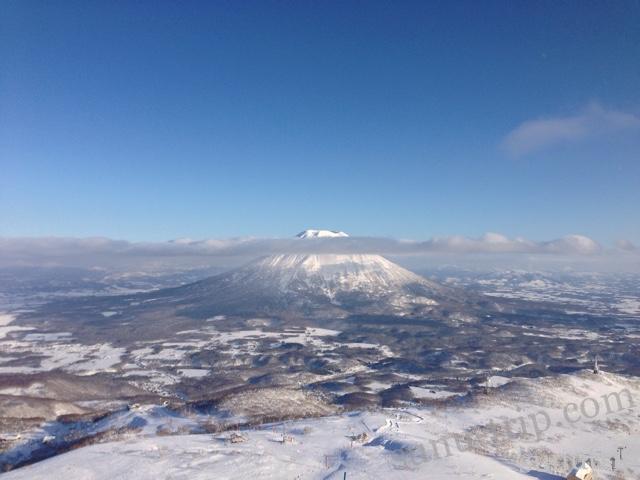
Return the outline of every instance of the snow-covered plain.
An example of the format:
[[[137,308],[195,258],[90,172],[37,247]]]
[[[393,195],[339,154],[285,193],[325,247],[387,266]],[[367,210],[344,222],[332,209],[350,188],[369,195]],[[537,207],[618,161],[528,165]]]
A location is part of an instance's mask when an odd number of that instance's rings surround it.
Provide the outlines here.
[[[534,479],[557,480],[563,478],[575,464],[590,458],[598,479],[640,479],[640,420],[639,416],[640,380],[630,377],[584,371],[577,374],[535,379],[518,379],[491,389],[488,394],[456,399],[442,405],[386,409],[364,412],[353,412],[263,425],[238,431],[243,442],[231,443],[231,433],[157,436],[153,431],[160,428],[163,420],[157,415],[139,422],[143,426],[117,441],[84,447],[5,474],[6,480],[171,479],[343,479],[346,471],[348,479],[404,479],[408,478],[517,480]],[[618,459],[618,446],[626,446],[622,460]],[[611,470],[610,457],[617,458],[615,472]],[[167,415],[166,421],[181,422],[174,416]]]
[[[564,306],[567,314],[578,315],[588,313],[595,313],[627,317],[640,315],[640,295],[637,288],[638,274],[618,275],[609,275],[596,273],[564,272],[536,272],[516,270],[499,271],[482,273],[477,277],[456,276],[447,278],[445,283],[479,288],[485,296],[500,298],[517,299],[535,302],[544,302]]]
[[[628,447],[616,466],[620,478],[638,478],[639,417],[635,404],[606,413],[606,396],[627,389],[636,404],[640,399],[637,378],[587,372],[529,380],[520,378],[551,366],[580,368],[592,364],[594,350],[611,370],[633,372],[637,305],[633,282],[624,282],[619,293],[612,292],[601,278],[585,278],[587,289],[534,275],[487,279],[482,289],[496,309],[483,317],[475,309],[455,311],[440,322],[395,322],[400,316],[437,312],[436,305],[447,307],[447,290],[376,255],[317,255],[270,256],[219,278],[147,295],[102,301],[78,315],[76,310],[54,310],[59,317],[68,312],[73,320],[50,322],[48,313],[39,322],[25,323],[12,314],[0,315],[0,403],[5,422],[0,440],[0,469],[82,445],[92,444],[6,474],[8,479],[215,478],[361,478],[426,478],[559,479],[574,465],[591,457],[599,479],[614,478],[608,463],[620,446]],[[283,300],[281,305],[311,308],[323,322],[302,322],[294,315],[281,318],[251,306],[248,313],[236,316],[233,308],[217,309],[230,297],[243,305],[252,297],[260,306],[266,298]],[[500,309],[523,303],[499,298],[541,301],[567,318],[546,317],[538,305],[533,311],[535,323],[512,324]],[[393,320],[387,324],[361,320],[337,321],[352,305],[364,305],[362,312],[393,312]],[[581,315],[587,311],[614,314],[615,327]],[[174,315],[172,304],[194,304],[193,318]],[[243,442],[231,443],[229,425],[240,425]],[[142,336],[131,330],[133,323],[153,319]],[[506,421],[517,435],[500,430]],[[90,325],[109,327],[96,334]]]
[[[8,334],[12,332],[23,331],[27,331],[32,329],[28,327],[13,326],[9,325],[15,320],[15,315],[10,314],[6,313],[0,313],[0,339],[6,338]]]

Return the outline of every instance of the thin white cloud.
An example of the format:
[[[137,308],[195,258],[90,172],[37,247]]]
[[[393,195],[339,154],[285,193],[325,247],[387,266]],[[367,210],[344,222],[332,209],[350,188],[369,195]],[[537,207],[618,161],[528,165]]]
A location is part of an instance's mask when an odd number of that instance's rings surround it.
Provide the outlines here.
[[[509,133],[502,142],[503,149],[514,157],[524,156],[550,147],[579,142],[620,132],[629,131],[640,131],[640,117],[631,113],[607,109],[596,103],[592,103],[577,115],[561,117],[553,117],[526,121]]]
[[[302,239],[276,238],[248,238],[195,240],[185,239],[167,242],[130,242],[105,238],[62,238],[58,237],[24,238],[0,237],[0,266],[19,265],[104,266],[119,265],[134,265],[142,263],[213,263],[231,258],[248,260],[265,255],[288,253],[345,253],[374,253],[386,255],[465,254],[529,254],[586,256],[600,253],[602,249],[598,243],[588,237],[573,235],[545,242],[536,242],[521,238],[512,239],[497,233],[488,233],[478,239],[461,236],[437,237],[424,241],[399,240],[388,238],[360,237]]]
[[[638,250],[638,248],[635,244],[630,241],[626,239],[621,239],[616,242],[616,246],[619,250],[632,252]]]

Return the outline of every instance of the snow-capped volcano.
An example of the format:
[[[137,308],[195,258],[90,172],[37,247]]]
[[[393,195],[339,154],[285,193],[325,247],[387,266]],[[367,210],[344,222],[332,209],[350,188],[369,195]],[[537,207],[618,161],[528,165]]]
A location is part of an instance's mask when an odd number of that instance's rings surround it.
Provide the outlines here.
[[[306,253],[302,254],[281,254],[264,257],[233,271],[182,288],[199,297],[198,304],[203,300],[214,311],[227,314],[229,310],[258,313],[262,312],[303,311],[307,313],[384,313],[405,315],[430,309],[437,304],[445,288],[407,270],[379,255],[371,254],[348,254]],[[347,237],[347,233],[324,230],[306,230],[297,235],[300,242],[312,242],[317,238]],[[313,247],[300,249],[313,252]]]
[[[332,299],[344,292],[362,291],[370,295],[380,295],[395,291],[408,285],[429,283],[423,278],[399,266],[379,255],[359,254],[309,254],[305,255],[296,254],[292,255],[274,255],[259,260],[240,270],[255,278],[268,279],[279,286],[284,292],[295,292],[308,291],[308,293],[322,294]]]
[[[297,238],[329,238],[344,237],[348,237],[349,235],[342,231],[320,230],[312,229],[308,229],[303,231],[296,235]]]

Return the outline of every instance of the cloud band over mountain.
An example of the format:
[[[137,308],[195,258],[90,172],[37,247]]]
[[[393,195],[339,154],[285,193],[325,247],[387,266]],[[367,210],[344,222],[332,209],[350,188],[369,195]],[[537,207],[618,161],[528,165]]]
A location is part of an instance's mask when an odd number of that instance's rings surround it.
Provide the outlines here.
[[[435,237],[424,241],[402,240],[389,238],[367,237],[324,238],[308,239],[282,238],[245,238],[196,240],[182,239],[165,242],[133,242],[103,238],[25,237],[0,237],[0,266],[17,265],[89,265],[109,263],[135,263],[136,259],[153,260],[159,263],[185,258],[213,261],[226,258],[253,258],[265,255],[292,253],[330,253],[334,254],[375,253],[385,255],[414,256],[434,254],[464,255],[469,254],[523,254],[573,256],[595,256],[607,253],[598,243],[587,237],[579,235],[569,235],[555,240],[536,242],[522,238],[511,238],[495,233],[488,233],[478,238],[461,236]]]

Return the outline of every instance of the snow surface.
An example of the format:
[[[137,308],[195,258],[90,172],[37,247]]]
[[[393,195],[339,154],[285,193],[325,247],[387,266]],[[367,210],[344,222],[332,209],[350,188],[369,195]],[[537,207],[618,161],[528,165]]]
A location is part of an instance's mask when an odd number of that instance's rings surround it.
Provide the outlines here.
[[[191,378],[200,378],[206,376],[210,373],[210,370],[206,369],[184,368],[186,369],[179,369],[178,372],[179,373],[184,376]]]
[[[423,479],[561,480],[576,465],[591,458],[597,480],[638,478],[640,458],[632,453],[640,450],[640,423],[637,403],[625,403],[623,408],[604,409],[603,397],[626,389],[636,401],[640,393],[640,381],[636,378],[604,373],[597,375],[584,371],[577,374],[533,379],[513,379],[507,386],[492,388],[489,394],[465,400],[460,398],[446,405],[384,409],[368,412],[352,412],[264,425],[239,431],[244,440],[240,443],[230,443],[230,433],[159,436],[153,432],[164,430],[166,421],[173,425],[169,430],[180,434],[180,425],[192,428],[196,419],[182,419],[155,407],[124,413],[113,420],[116,427],[132,423],[132,416],[143,416],[142,428],[119,441],[84,447],[5,474],[7,480],[28,480],[195,479],[343,479],[346,471],[348,479]],[[262,408],[272,400],[305,402],[302,393],[281,389],[270,392],[271,398],[261,397],[259,390],[236,397],[232,403],[238,410]],[[563,410],[570,404],[583,405],[591,418],[568,423]],[[618,446],[626,446],[624,458],[616,462],[617,477],[611,472],[609,458],[616,455]],[[510,420],[515,435],[500,434],[494,428]],[[463,440],[463,449],[456,446],[453,435],[467,435],[473,439],[471,447]],[[549,420],[547,428],[535,435],[535,425],[544,426],[546,414]],[[593,405],[587,397],[600,404],[599,412],[592,416]],[[450,444],[450,455],[445,455],[443,440]],[[527,424],[523,434],[519,426],[520,418]],[[438,456],[432,442],[436,442]]]
[[[15,316],[11,314],[5,313],[0,313],[0,326],[5,326],[11,323],[15,318]]]
[[[414,386],[411,386],[410,389],[414,397],[418,399],[437,399],[435,400],[452,398],[457,396],[461,396],[462,394],[456,392],[452,392],[444,390],[435,390],[433,389]]]
[[[12,332],[33,330],[29,327],[11,326],[9,324],[15,320],[15,315],[7,313],[0,313],[0,340],[5,338]]]
[[[99,372],[114,371],[113,367],[120,363],[122,356],[126,350],[120,347],[115,347],[107,343],[99,343],[88,345],[74,342],[70,332],[52,332],[48,333],[26,334],[22,340],[3,340],[0,344],[0,352],[16,356],[35,355],[40,357],[38,366],[0,366],[0,374],[45,372],[56,369],[60,369],[81,375],[92,375]],[[28,327],[13,327],[23,330]],[[0,340],[4,337],[0,329]],[[0,328],[13,328],[9,326]]]
[[[640,300],[633,298],[624,298],[615,306],[620,312],[632,315],[640,314]]]
[[[495,376],[490,376],[487,380],[487,385],[489,388],[493,388],[500,387],[507,384],[512,382],[514,380],[511,378],[502,376],[494,375]]]

